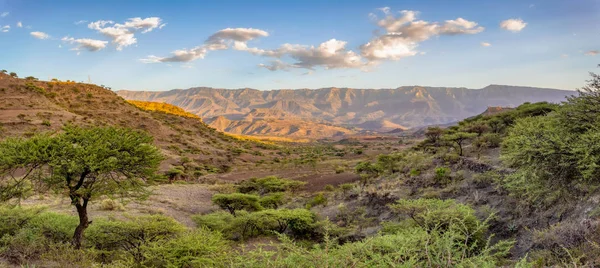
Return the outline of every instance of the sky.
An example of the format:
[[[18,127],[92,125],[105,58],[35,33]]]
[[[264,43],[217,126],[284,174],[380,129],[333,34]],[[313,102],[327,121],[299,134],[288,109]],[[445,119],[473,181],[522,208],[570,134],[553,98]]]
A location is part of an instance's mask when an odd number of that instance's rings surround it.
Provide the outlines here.
[[[0,0],[0,68],[15,72],[22,76],[34,76],[39,78],[84,81],[108,86],[115,90],[164,90],[195,87],[278,89],[338,87],[367,88],[391,88],[416,85],[427,86],[482,88],[490,84],[518,85],[564,89],[576,89],[584,85],[590,71],[599,72],[600,56],[600,0],[452,0],[356,1],[352,0],[304,1],[176,1],[126,1]]]

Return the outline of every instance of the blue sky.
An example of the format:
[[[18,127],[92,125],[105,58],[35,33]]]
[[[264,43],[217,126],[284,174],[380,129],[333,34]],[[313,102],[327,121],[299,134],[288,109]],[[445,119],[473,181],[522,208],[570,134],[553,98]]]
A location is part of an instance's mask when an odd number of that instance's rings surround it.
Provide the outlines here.
[[[32,75],[43,79],[54,78],[86,81],[89,74],[93,83],[106,85],[116,89],[143,90],[163,90],[201,86],[225,88],[254,88],[258,89],[343,87],[366,88],[393,88],[406,85],[438,86],[480,88],[490,84],[505,84],[570,89],[581,87],[600,60],[600,0],[587,0],[423,1],[334,1],[122,1],[0,0],[0,68],[16,72],[22,76]]]

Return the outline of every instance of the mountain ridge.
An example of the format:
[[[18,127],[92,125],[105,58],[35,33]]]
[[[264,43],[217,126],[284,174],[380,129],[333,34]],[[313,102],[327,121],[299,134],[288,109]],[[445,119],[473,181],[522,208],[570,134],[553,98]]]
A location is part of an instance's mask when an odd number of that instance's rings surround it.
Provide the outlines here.
[[[213,117],[222,116],[232,121],[231,126],[223,128],[223,119],[218,120],[220,129],[238,134],[246,134],[243,129],[256,129],[256,127],[240,128],[236,121],[242,118],[250,118],[263,128],[275,130],[282,127],[286,120],[298,120],[318,122],[357,130],[378,131],[388,131],[399,126],[408,129],[427,125],[444,124],[460,120],[480,113],[490,106],[515,107],[525,102],[537,102],[541,101],[560,102],[567,96],[575,94],[575,91],[544,88],[491,84],[483,88],[473,89],[462,87],[439,87],[405,86],[379,89],[343,88],[333,87],[313,89],[296,89],[260,90],[247,88],[233,89],[198,87],[165,91],[131,91],[123,90],[115,92],[126,99],[134,100],[166,102],[180,107],[203,118],[210,124]],[[278,114],[279,118],[268,118],[273,122],[277,121],[278,127],[273,127],[252,115],[254,109],[261,109],[264,114]],[[271,135],[275,133],[260,131],[260,135]],[[287,135],[283,132],[275,135]],[[381,127],[387,125],[391,127]]]

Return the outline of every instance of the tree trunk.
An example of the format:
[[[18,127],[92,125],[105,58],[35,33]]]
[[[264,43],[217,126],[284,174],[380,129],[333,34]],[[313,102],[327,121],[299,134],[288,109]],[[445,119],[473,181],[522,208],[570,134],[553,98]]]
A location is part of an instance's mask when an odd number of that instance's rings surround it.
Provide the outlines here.
[[[79,224],[76,228],[73,237],[72,244],[76,249],[80,249],[82,245],[84,231],[85,231],[91,222],[88,219],[87,209],[88,199],[84,197],[82,205],[78,201],[75,205],[79,218]]]

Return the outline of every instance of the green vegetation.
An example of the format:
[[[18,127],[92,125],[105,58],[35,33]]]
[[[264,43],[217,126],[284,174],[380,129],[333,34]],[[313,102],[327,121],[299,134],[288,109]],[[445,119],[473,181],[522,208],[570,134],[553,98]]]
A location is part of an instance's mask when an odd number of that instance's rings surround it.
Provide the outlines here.
[[[77,127],[69,125],[53,133],[28,132],[31,138],[4,138],[0,143],[0,218],[0,262],[18,266],[109,267],[501,267],[590,267],[600,265],[600,211],[599,201],[600,180],[600,76],[592,74],[592,79],[579,95],[569,98],[563,104],[527,103],[515,108],[492,109],[447,128],[432,127],[401,140],[410,148],[392,147],[399,142],[374,140],[363,143],[349,139],[335,144],[307,144],[278,146],[272,151],[259,150],[253,145],[228,136],[209,137],[202,141],[227,149],[202,156],[210,160],[202,162],[194,155],[203,153],[202,149],[192,152],[183,144],[164,146],[164,150],[176,155],[158,167],[163,158],[149,134],[115,127]],[[260,177],[237,181],[236,177],[203,176],[232,169],[240,173],[272,170],[292,167],[301,170],[288,176],[312,183],[275,176]],[[164,197],[175,186],[200,187],[200,191]],[[67,198],[76,213],[69,216],[56,200],[57,196]],[[139,202],[150,194],[150,189],[157,190],[155,208]],[[20,122],[48,120],[44,115],[21,114]],[[35,85],[45,84],[31,80],[16,89],[36,91]],[[180,134],[161,138],[160,143],[192,135],[182,130]],[[249,165],[237,166],[230,162],[237,156],[249,159]],[[157,106],[166,111],[152,114],[157,117],[176,112]],[[32,206],[27,202],[48,204],[48,208]],[[82,99],[87,91],[74,85]],[[175,128],[185,115],[170,122]],[[88,204],[98,202],[89,208],[94,223],[88,218]],[[353,167],[356,174],[346,174]],[[217,159],[220,153],[228,156]]]
[[[144,133],[129,130],[110,127],[98,128],[82,128],[67,126],[61,134],[52,136],[45,134],[37,135],[29,139],[8,139],[0,143],[0,168],[1,172],[13,173],[25,170],[25,176],[15,180],[10,186],[20,185],[28,180],[45,186],[69,197],[79,216],[79,224],[75,230],[72,243],[77,248],[81,247],[84,232],[90,223],[87,211],[88,203],[96,197],[104,195],[133,196],[140,196],[145,193],[144,182],[141,178],[147,178],[153,175],[162,158],[157,148],[151,145],[152,137]]]

